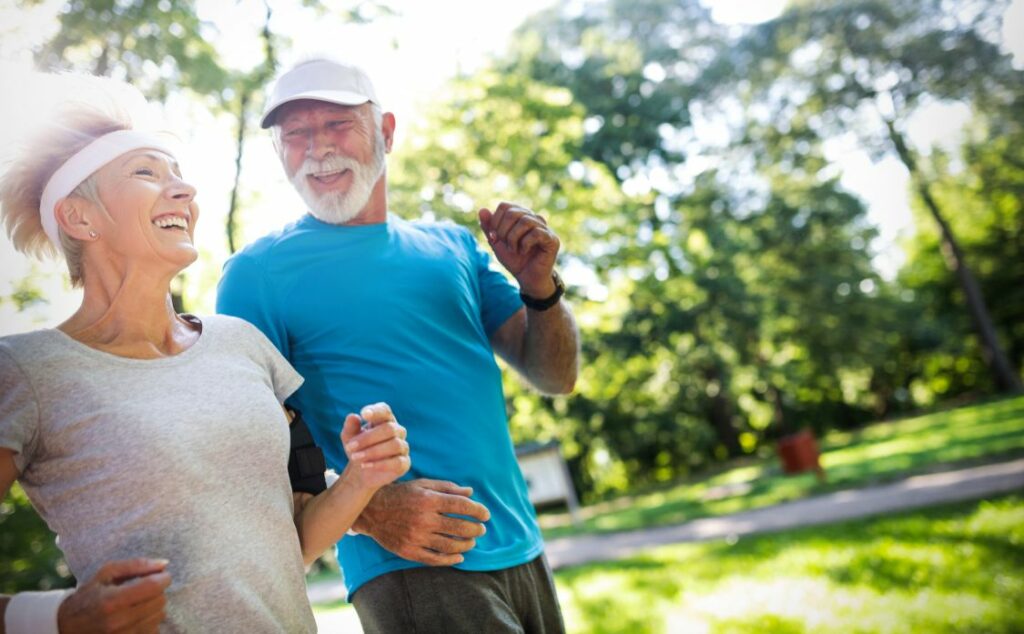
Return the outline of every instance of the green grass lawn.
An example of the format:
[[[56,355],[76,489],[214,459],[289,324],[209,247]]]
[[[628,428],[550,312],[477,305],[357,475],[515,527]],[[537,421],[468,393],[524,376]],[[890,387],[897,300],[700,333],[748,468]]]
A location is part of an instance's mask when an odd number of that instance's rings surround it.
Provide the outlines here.
[[[889,633],[1024,633],[1024,515],[1024,495],[1012,495],[991,500],[944,506],[905,514],[729,540],[661,547],[628,559],[559,570],[555,576],[569,634],[637,634],[667,632],[722,634],[758,633],[789,634],[825,632]],[[322,631],[358,631],[358,620],[351,606],[340,602],[313,608]]]
[[[678,632],[795,634],[804,632],[983,633],[1024,632],[1024,496],[1015,495],[987,501],[964,503],[905,514],[732,540],[661,547],[626,560],[568,568],[555,574],[569,632],[587,634]]]
[[[541,524],[547,539],[578,533],[600,533],[671,524],[702,517],[719,515],[766,506],[840,489],[868,486],[920,473],[1024,456],[1024,396],[989,403],[934,413],[889,423],[878,423],[854,432],[833,432],[821,441],[822,461],[828,480],[822,484],[811,474],[789,476],[782,474],[774,457],[746,462],[712,476],[680,483],[653,491],[591,506],[583,510],[584,522],[578,527],[572,527],[564,513],[541,514]]]

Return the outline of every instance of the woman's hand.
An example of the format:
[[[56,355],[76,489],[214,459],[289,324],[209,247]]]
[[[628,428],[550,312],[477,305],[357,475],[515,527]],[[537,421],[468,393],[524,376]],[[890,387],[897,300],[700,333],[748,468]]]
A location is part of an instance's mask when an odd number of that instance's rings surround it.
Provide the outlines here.
[[[349,414],[346,418],[340,435],[349,461],[338,481],[316,496],[296,496],[296,525],[304,562],[308,566],[330,546],[342,538],[376,492],[383,486],[395,480],[409,470],[410,460],[405,428],[398,424],[388,404],[379,403],[362,408],[361,415]]]
[[[365,406],[361,411],[361,417],[350,413],[346,418],[340,437],[349,460],[342,477],[361,489],[374,491],[404,475],[410,468],[409,446],[406,440],[406,429],[397,422],[389,406],[385,402]]]
[[[104,564],[90,580],[80,586],[62,602],[58,612],[58,627],[60,632],[121,632],[156,633],[160,623],[164,620],[166,600],[164,593],[171,583],[170,573],[166,572],[167,560],[139,559],[114,561]]]

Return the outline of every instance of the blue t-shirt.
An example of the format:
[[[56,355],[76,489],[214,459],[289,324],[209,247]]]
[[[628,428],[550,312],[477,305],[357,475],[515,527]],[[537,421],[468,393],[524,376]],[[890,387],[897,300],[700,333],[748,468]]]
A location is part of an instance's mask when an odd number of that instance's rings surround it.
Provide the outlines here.
[[[517,291],[500,272],[488,268],[490,259],[467,230],[450,223],[411,223],[390,214],[384,224],[336,227],[307,215],[280,231],[262,238],[228,260],[218,290],[217,311],[243,318],[260,328],[305,379],[304,384],[289,401],[304,416],[329,465],[340,472],[347,461],[339,436],[345,416],[372,402],[386,401],[407,431],[413,467],[403,479],[430,478],[447,480],[473,488],[473,497],[492,513],[485,533],[457,568],[469,570],[497,570],[528,562],[540,554],[544,546],[508,431],[501,376],[488,338],[522,306]],[[418,566],[381,548],[372,538],[347,535],[337,546],[350,598],[362,584],[383,573]]]

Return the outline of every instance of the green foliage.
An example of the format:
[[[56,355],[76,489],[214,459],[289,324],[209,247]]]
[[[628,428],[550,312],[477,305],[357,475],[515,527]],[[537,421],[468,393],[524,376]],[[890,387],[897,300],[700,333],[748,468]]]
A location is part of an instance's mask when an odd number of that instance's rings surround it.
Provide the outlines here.
[[[69,572],[55,543],[54,536],[34,511],[20,486],[16,483],[6,498],[0,502],[0,593],[13,593],[19,591],[69,587],[75,584]]]
[[[971,181],[981,203],[969,206],[945,193],[957,179],[941,170],[923,170],[916,149],[907,147],[905,136],[906,122],[921,105],[950,100],[969,104],[976,113],[985,113],[1001,131],[1019,128],[1024,74],[997,45],[1000,16],[1008,4],[1003,1],[982,1],[954,10],[955,4],[944,0],[917,0],[840,2],[823,0],[794,3],[782,17],[755,27],[719,56],[709,73],[708,93],[718,99],[733,99],[749,113],[742,122],[745,143],[776,145],[780,137],[832,138],[854,133],[864,149],[876,156],[894,153],[909,170],[919,202],[927,209],[917,224],[925,236],[942,221],[954,228],[940,247],[949,263],[946,271],[927,264],[938,286],[905,289],[912,298],[920,290],[919,309],[931,318],[897,336],[892,353],[909,362],[895,372],[891,368],[872,377],[881,397],[911,390],[918,402],[927,403],[955,394],[1013,388],[1021,365],[1019,349],[1010,353],[1010,368],[998,363],[1008,330],[1017,330],[1019,307],[989,313],[991,305],[1001,305],[1001,290],[1020,287],[1021,273],[1013,267],[996,283],[990,272],[1020,258],[1018,253],[1003,248],[985,270],[975,270],[971,250],[962,258],[954,247],[973,230],[965,228],[995,209],[984,192],[992,188],[1005,190],[1007,172],[1021,174],[1021,164],[1008,145],[991,147],[990,160],[1007,167],[1000,182],[992,170]],[[956,287],[970,284],[956,273],[981,277],[982,297],[975,297]],[[967,147],[963,157],[966,162],[978,158]],[[929,241],[934,254],[940,250],[939,239]],[[1001,245],[1005,236],[989,235]],[[940,287],[954,300],[945,302]]]
[[[1024,627],[1019,605],[1024,598],[1024,499],[1017,495],[999,499],[955,505],[890,517],[714,542],[663,547],[629,559],[562,570],[555,575],[569,631],[591,633],[689,631],[734,632],[911,632],[1014,632]]]
[[[522,74],[570,89],[576,101],[586,107],[590,128],[583,146],[585,155],[608,166],[622,181],[651,162],[673,164],[685,158],[681,151],[665,141],[692,124],[687,105],[697,88],[694,82],[703,66],[718,52],[726,40],[724,30],[711,22],[708,12],[697,0],[631,2],[614,0],[587,3],[581,8],[565,2],[527,21],[517,32],[512,56],[507,62],[507,72]]]
[[[228,82],[227,72],[219,64],[216,53],[208,37],[210,27],[197,19],[194,0],[76,0],[67,4],[60,13],[60,31],[37,55],[37,64],[46,70],[72,69],[122,79],[141,89],[149,97],[161,102],[179,88],[187,88],[199,95],[219,95]]]
[[[13,303],[18,311],[23,311],[36,304],[48,302],[42,292],[36,285],[36,280],[33,275],[29,275],[13,283],[15,284],[9,297],[4,297],[0,296],[0,302],[9,301]]]

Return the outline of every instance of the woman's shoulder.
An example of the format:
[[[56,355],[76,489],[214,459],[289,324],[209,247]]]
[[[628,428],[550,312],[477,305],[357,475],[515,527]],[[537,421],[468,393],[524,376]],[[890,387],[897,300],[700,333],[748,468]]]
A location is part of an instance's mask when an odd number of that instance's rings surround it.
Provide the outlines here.
[[[249,343],[259,346],[270,345],[265,336],[257,327],[245,320],[234,316],[222,314],[212,314],[199,316],[190,315],[182,317],[190,321],[194,320],[202,324],[202,331],[204,336],[209,335],[214,339],[231,344],[238,344]]]
[[[255,327],[243,319],[229,315],[216,313],[203,315],[181,314],[182,319],[190,323],[200,325],[203,335],[212,334],[217,337],[250,336]]]
[[[33,377],[47,368],[60,367],[67,362],[68,351],[60,340],[63,334],[54,329],[46,329],[10,335],[0,337],[0,375],[7,380],[16,376]]]
[[[53,346],[60,334],[56,329],[42,329],[29,332],[0,336],[0,351],[15,358],[33,351],[39,351]]]

